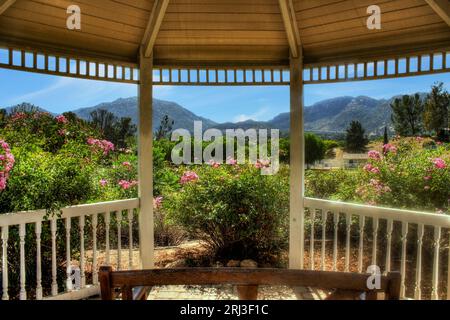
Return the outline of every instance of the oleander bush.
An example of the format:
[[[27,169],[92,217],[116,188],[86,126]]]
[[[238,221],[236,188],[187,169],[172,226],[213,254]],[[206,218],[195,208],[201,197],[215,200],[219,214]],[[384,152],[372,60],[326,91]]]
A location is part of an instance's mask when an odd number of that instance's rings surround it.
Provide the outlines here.
[[[356,201],[370,204],[418,210],[432,211],[441,213],[448,212],[450,197],[450,145],[438,143],[433,149],[425,146],[422,138],[395,139],[393,144],[385,145],[381,151],[369,151],[369,163],[360,170],[360,178],[355,195]]]
[[[287,246],[287,234],[289,194],[288,174],[285,167],[278,175],[268,176],[262,176],[259,168],[249,165],[222,165],[214,164],[209,166],[202,166],[191,168],[186,168],[180,179],[181,189],[166,195],[163,201],[163,206],[167,213],[169,220],[174,224],[182,226],[194,238],[205,240],[216,258],[237,259],[254,259],[262,261],[280,253]]]
[[[450,144],[446,144],[424,139],[420,138],[395,138],[392,143],[384,146],[378,150],[369,150],[369,161],[364,167],[352,170],[308,171],[306,175],[306,192],[307,196],[325,199],[345,201],[372,205],[445,213],[449,211],[450,193]]]

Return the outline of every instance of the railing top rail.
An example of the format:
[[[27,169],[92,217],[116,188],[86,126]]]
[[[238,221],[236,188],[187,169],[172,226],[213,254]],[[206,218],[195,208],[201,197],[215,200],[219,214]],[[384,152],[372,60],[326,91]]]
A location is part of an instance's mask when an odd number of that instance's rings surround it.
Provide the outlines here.
[[[320,209],[324,209],[332,212],[345,213],[350,213],[355,215],[359,215],[384,219],[390,219],[394,221],[398,221],[419,224],[438,226],[446,228],[450,228],[450,216],[441,214],[415,211],[381,207],[335,201],[310,198],[304,198],[304,206],[309,208]]]
[[[62,213],[60,217],[63,218],[83,216],[98,213],[111,212],[119,210],[130,210],[139,207],[139,201],[138,197],[133,199],[120,200],[88,204],[66,207],[61,209]],[[46,210],[35,210],[33,211],[28,211],[12,213],[0,214],[0,227],[7,226],[31,223],[35,223],[43,220],[46,214]]]

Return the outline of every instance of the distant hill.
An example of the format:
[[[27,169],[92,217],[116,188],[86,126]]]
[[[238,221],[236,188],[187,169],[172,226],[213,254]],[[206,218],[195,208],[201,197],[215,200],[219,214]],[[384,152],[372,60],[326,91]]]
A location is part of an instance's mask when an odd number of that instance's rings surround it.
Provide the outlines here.
[[[204,130],[216,125],[216,123],[208,119],[200,117],[188,110],[173,102],[154,99],[153,104],[153,129],[157,130],[164,116],[168,115],[170,119],[174,120],[174,124],[173,129],[184,128],[192,132],[193,132],[193,127],[194,121],[202,121]],[[90,119],[90,115],[92,111],[100,109],[105,109],[119,117],[130,117],[135,124],[137,124],[138,116],[137,101],[137,97],[133,97],[129,98],[123,98],[107,103],[103,103],[93,107],[79,109],[72,111],[81,118],[88,120]]]
[[[241,129],[245,130],[252,129],[280,129],[268,122],[256,121],[252,120],[248,120],[246,121],[234,123],[229,122],[215,125],[212,127],[224,131],[222,130],[233,129]]]
[[[391,117],[392,112],[390,106],[393,101],[401,96],[396,96],[389,99],[381,99],[379,100],[363,96],[358,97],[341,97],[325,100],[305,108],[304,114],[305,130],[310,132],[335,134],[344,132],[352,120],[360,121],[365,129],[367,134],[374,136],[379,136],[384,133],[384,129],[387,125],[389,131],[393,132]],[[289,113],[283,113],[268,122],[272,126],[278,128],[283,131],[289,130],[290,118]],[[425,94],[421,93],[423,99]]]
[[[390,105],[398,96],[387,99],[376,99],[364,96],[354,97],[344,96],[318,102],[311,106],[305,108],[304,114],[305,118],[305,130],[331,137],[342,135],[353,119],[361,122],[368,135],[373,136],[383,135],[385,126],[393,133]],[[159,126],[162,118],[166,115],[171,119],[175,121],[173,129],[184,128],[193,132],[193,121],[202,121],[204,130],[211,128],[216,128],[222,130],[240,128],[246,130],[251,128],[260,129],[278,129],[285,134],[289,132],[290,124],[290,113],[282,113],[268,122],[249,120],[237,123],[217,123],[211,120],[198,116],[177,103],[154,99],[153,127],[155,131]],[[89,120],[92,111],[100,109],[108,110],[118,117],[129,117],[137,124],[137,97],[124,98],[90,107],[72,111],[85,120]],[[420,93],[423,99],[427,94]],[[14,107],[9,107],[9,111]]]
[[[366,130],[367,134],[374,135],[383,135],[385,125],[391,127],[391,116],[390,103],[395,97],[389,100],[378,100],[367,97],[353,97],[345,96],[319,102],[305,109],[305,127],[307,131],[326,134],[334,134],[343,133],[353,119],[361,122]],[[250,128],[261,129],[259,128],[278,129],[285,133],[289,131],[290,123],[289,113],[283,113],[266,122],[250,120],[237,123],[218,123],[198,116],[176,103],[154,99],[154,129],[156,129],[165,114],[175,121],[174,129],[183,128],[193,131],[193,121],[203,121],[203,129],[214,128],[222,130],[240,128],[246,130]],[[89,119],[92,111],[99,109],[105,109],[120,117],[131,117],[136,124],[137,120],[137,97],[132,97],[98,105],[93,107],[80,109],[73,111],[82,118]]]

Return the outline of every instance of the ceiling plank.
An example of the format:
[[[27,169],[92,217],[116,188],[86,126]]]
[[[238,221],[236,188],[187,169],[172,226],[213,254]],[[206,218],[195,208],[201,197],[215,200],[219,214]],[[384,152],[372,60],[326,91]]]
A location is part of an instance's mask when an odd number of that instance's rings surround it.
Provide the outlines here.
[[[425,0],[434,11],[450,26],[450,1],[448,0]]]
[[[155,0],[152,12],[145,31],[143,39],[141,44],[144,50],[144,57],[150,57],[152,53],[154,45],[162,23],[165,14],[170,0]]]
[[[8,8],[14,4],[16,0],[0,0],[0,15],[4,13]]]
[[[293,8],[292,0],[279,0],[279,5],[281,13],[285,28],[286,33],[292,56],[296,59],[299,55],[299,47],[301,46],[301,42],[300,38],[299,31],[296,19],[295,12]]]

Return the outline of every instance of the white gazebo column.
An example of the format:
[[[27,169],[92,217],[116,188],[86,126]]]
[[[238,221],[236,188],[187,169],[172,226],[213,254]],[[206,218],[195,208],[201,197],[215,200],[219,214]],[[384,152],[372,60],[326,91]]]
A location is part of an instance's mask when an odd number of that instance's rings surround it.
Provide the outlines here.
[[[153,68],[153,56],[146,57],[142,48],[140,54],[140,78],[138,99],[139,103],[138,110],[139,115],[138,136],[139,192],[140,205],[139,216],[139,230],[140,252],[142,268],[147,269],[154,267],[154,230],[153,207],[153,139],[152,118],[153,110],[152,106],[153,100],[152,96]]]
[[[304,208],[303,204],[304,194],[304,135],[303,112],[303,58],[302,49],[300,46],[298,57],[296,58],[291,56],[290,61],[290,152],[290,226],[289,249],[289,269],[303,269],[304,245]]]

